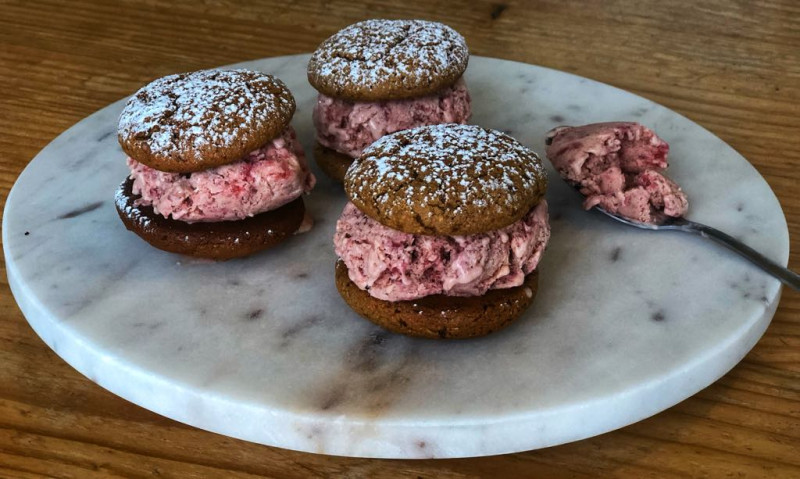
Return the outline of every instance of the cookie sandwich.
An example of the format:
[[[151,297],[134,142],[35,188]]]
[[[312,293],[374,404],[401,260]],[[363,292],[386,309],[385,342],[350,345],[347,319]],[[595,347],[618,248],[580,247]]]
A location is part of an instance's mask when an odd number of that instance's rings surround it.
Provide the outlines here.
[[[583,207],[587,209],[598,206],[611,213],[618,214],[634,221],[652,223],[665,216],[682,217],[688,209],[688,197],[677,184],[665,175],[664,171],[668,165],[669,145],[651,130],[635,122],[608,122],[573,127],[561,126],[548,132],[546,140],[546,155],[560,175],[570,184],[577,187],[585,197]]]
[[[315,159],[323,171],[337,181],[342,181],[345,172],[354,159],[369,145],[386,134],[420,126],[447,123],[466,123],[471,115],[470,97],[462,76],[467,67],[469,53],[464,38],[453,29],[441,23],[417,20],[376,20],[359,22],[343,29],[323,42],[312,55],[308,65],[308,81],[320,93],[312,113],[316,130]]]
[[[548,209],[544,196],[547,184],[543,165],[535,153],[504,133],[470,125],[445,124],[411,129],[385,136],[366,149],[345,174],[344,188],[349,200],[337,222],[334,244],[338,258],[334,272],[338,291],[351,308],[368,320],[397,333],[430,338],[464,338],[486,335],[509,324],[531,305],[537,292],[538,276],[537,268],[550,236]]]
[[[308,168],[303,150],[290,123],[295,110],[295,99],[279,79],[265,73],[243,70],[205,70],[167,76],[156,80],[136,92],[127,103],[119,119],[118,140],[128,159],[130,174],[116,192],[116,208],[125,226],[156,248],[175,253],[218,260],[244,256],[277,245],[299,230],[311,227],[301,196],[313,189],[315,178]]]

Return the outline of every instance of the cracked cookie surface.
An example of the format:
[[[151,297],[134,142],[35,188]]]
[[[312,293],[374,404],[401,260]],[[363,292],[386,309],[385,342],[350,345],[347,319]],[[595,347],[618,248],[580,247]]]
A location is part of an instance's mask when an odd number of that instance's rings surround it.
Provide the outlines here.
[[[441,23],[418,20],[385,20],[378,19],[359,22],[345,28],[324,41],[313,54],[308,66],[308,79],[312,86],[325,95],[355,101],[370,101],[404,99],[432,94],[455,83],[466,70],[469,54],[464,38],[453,29]]]
[[[241,160],[246,154],[259,148],[280,134],[288,125],[295,111],[295,101],[289,90],[279,79],[264,73],[245,70],[205,70],[196,72],[171,75],[156,80],[137,91],[128,101],[119,119],[118,138],[123,150],[132,158],[148,166],[162,171],[185,173],[195,172]]]
[[[388,227],[411,234],[460,236],[482,233],[502,228],[520,219],[544,197],[547,184],[546,174],[541,161],[535,153],[504,133],[471,125],[444,124],[411,129],[385,136],[374,143],[348,169],[344,181],[345,192],[355,206],[370,217]]]

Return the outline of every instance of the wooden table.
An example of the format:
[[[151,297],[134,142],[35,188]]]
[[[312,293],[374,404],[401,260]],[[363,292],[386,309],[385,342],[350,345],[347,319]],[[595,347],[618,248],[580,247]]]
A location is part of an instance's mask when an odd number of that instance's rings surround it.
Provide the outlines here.
[[[679,2],[675,1],[565,2],[561,1],[453,2],[437,0],[372,1],[362,5],[352,0],[242,4],[227,0],[119,2],[0,1],[0,186],[3,204],[16,177],[39,150],[70,125],[159,76],[257,58],[312,51],[319,42],[345,25],[370,17],[419,17],[447,22],[464,34],[473,53],[532,63],[579,74],[632,91],[674,109],[711,130],[749,159],[767,180],[783,205],[792,239],[791,268],[800,269],[800,5],[793,0]],[[585,477],[800,477],[800,293],[786,291],[770,328],[746,359],[720,380],[693,397],[650,419],[602,436],[539,451],[495,457],[458,460],[392,461],[329,457],[265,447],[201,431],[148,412],[101,389],[64,363],[31,330],[11,297],[3,267],[0,307],[0,477],[284,477]]]

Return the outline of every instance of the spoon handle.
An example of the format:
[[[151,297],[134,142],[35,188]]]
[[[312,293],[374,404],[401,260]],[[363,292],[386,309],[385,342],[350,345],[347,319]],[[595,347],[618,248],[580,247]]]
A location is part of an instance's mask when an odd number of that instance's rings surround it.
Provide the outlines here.
[[[716,229],[706,225],[686,220],[685,219],[680,230],[693,233],[712,240],[722,245],[747,259],[760,268],[778,279],[786,285],[796,290],[800,290],[800,275],[775,263],[753,249],[736,239]]]

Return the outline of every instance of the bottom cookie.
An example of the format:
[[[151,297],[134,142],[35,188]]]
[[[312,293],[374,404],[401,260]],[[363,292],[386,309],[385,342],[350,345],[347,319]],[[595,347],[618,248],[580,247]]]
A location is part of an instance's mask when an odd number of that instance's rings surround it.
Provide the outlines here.
[[[322,145],[316,141],[314,148],[314,153],[315,161],[325,174],[342,184],[346,171],[353,162],[353,158]]]
[[[523,284],[517,287],[505,289],[494,289],[479,297],[463,297],[440,295],[427,296],[416,300],[391,302],[378,299],[371,296],[350,280],[346,266],[341,260],[337,260],[335,278],[337,289],[347,304],[361,316],[390,331],[411,336],[441,339],[457,339],[484,336],[507,326],[532,304],[537,292],[538,282],[538,269],[527,275]]]
[[[248,255],[274,246],[282,242],[299,229],[306,211],[301,197],[275,210],[265,212],[249,218],[233,221],[188,223],[166,218],[156,213],[151,206],[137,206],[133,203],[140,197],[132,193],[132,180],[129,178],[120,185],[115,197],[117,211],[127,229],[135,233],[154,247],[169,252],[192,256],[217,260],[225,260]]]

